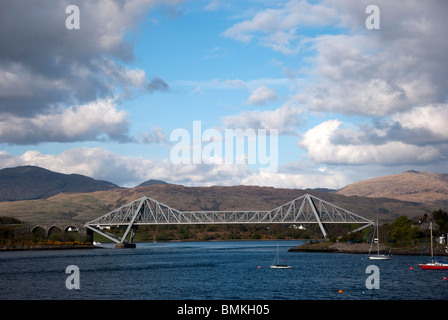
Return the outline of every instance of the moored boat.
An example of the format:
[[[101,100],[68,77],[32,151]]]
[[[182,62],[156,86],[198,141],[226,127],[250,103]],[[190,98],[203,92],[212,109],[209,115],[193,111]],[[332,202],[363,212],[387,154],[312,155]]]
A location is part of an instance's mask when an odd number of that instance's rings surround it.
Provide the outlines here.
[[[369,252],[369,259],[374,260],[387,260],[391,259],[391,255],[389,254],[380,254],[379,247],[379,223],[377,219],[373,235],[373,239],[374,239],[371,243],[370,249]],[[375,241],[377,245],[377,254],[370,254],[372,250],[372,246]],[[376,234],[376,238],[375,236]]]
[[[432,221],[430,221],[430,230],[431,238],[430,236],[431,248],[431,261],[428,263],[424,263],[418,264],[422,269],[427,270],[448,270],[448,263],[443,262],[439,261],[434,257],[433,246],[432,224]]]
[[[274,269],[287,269],[291,268],[291,266],[283,264],[279,264],[279,248],[277,244],[277,253],[274,259],[273,265],[271,265],[271,268]]]

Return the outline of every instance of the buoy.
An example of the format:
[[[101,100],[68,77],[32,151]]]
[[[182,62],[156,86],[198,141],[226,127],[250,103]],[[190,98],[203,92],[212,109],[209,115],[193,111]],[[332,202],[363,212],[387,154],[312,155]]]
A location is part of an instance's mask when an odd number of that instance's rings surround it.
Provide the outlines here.
[[[339,290],[338,293],[343,293],[343,290]]]
[[[443,280],[446,280],[448,278],[444,277],[443,276]]]
[[[259,269],[262,267],[258,266],[258,270]]]
[[[413,270],[413,267],[410,267],[410,270]]]

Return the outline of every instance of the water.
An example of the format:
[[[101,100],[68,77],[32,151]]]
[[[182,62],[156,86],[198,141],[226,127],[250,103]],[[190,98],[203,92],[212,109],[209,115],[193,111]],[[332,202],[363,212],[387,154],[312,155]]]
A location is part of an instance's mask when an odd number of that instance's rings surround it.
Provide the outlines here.
[[[326,300],[405,300],[448,299],[448,280],[442,280],[448,276],[448,271],[423,271],[416,264],[422,260],[419,256],[395,256],[389,261],[370,261],[365,255],[318,253],[301,253],[287,252],[288,249],[301,243],[300,241],[224,241],[214,242],[138,243],[136,249],[116,249],[111,245],[106,245],[107,249],[0,252],[0,300],[17,300],[43,299],[47,300],[72,299],[107,300],[111,299],[128,300]],[[65,271],[68,265],[77,265],[80,271],[80,289],[67,290],[65,283],[68,275]],[[365,272],[368,265],[377,265],[379,269],[379,289],[367,289],[366,280],[371,274]],[[291,269],[270,269],[278,246],[281,259],[286,259]]]

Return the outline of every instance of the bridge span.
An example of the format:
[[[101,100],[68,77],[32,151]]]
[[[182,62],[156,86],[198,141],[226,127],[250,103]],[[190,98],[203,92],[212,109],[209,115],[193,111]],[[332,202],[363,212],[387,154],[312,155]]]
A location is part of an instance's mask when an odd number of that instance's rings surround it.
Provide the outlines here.
[[[134,247],[133,240],[138,225],[200,224],[269,224],[273,223],[290,224],[318,224],[324,237],[329,237],[323,225],[338,223],[356,223],[365,225],[351,232],[363,229],[374,224],[374,222],[309,194],[306,194],[269,211],[182,211],[175,209],[148,197],[142,197],[91,221],[85,224],[85,228],[96,232],[117,243],[117,247]],[[112,226],[127,226],[122,238],[104,231],[105,229]]]

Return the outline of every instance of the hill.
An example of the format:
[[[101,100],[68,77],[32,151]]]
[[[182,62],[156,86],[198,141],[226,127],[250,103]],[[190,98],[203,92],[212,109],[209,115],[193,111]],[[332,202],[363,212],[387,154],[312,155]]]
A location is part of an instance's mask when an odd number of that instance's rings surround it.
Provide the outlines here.
[[[336,194],[348,196],[353,196],[375,198],[390,198],[405,201],[409,201],[427,204],[431,206],[443,208],[448,207],[448,174],[434,174],[422,171],[415,171],[411,170],[398,174],[385,176],[356,182],[345,187],[335,192]]]
[[[305,194],[309,193],[317,197],[369,219],[391,219],[403,215],[413,218],[448,206],[448,175],[423,172],[410,171],[399,174],[357,182],[339,190],[319,189],[309,189],[305,190],[251,186],[236,186],[188,187],[150,180],[135,188],[121,188],[109,182],[96,180],[82,175],[68,175],[54,172],[38,167],[27,166],[0,170],[0,216],[8,216],[32,223],[41,223],[65,220],[79,222],[86,222],[109,212],[142,196],[147,196],[180,210],[270,210]]]
[[[152,179],[148,180],[144,182],[137,186],[147,186],[161,184],[167,184],[167,182],[160,180],[159,180]]]
[[[55,172],[42,168],[34,166],[19,166],[21,167],[8,168],[0,170],[0,201],[12,201],[36,199],[47,198],[60,193],[82,193],[107,190],[119,188],[119,186],[106,181],[96,180],[89,177],[77,174],[64,174]]]
[[[251,186],[240,186],[224,187],[220,186],[204,187],[187,187],[179,185],[162,184],[148,186],[84,193],[60,194],[44,199],[10,202],[0,202],[0,216],[11,216],[32,223],[50,223],[55,221],[68,220],[78,222],[88,222],[117,208],[135,200],[142,196],[147,196],[179,210],[270,210],[301,196],[308,193],[362,216],[371,219],[395,218],[401,215],[412,217],[419,216],[437,209],[416,203],[384,198],[379,199],[366,197],[350,197],[342,195],[306,190]]]

